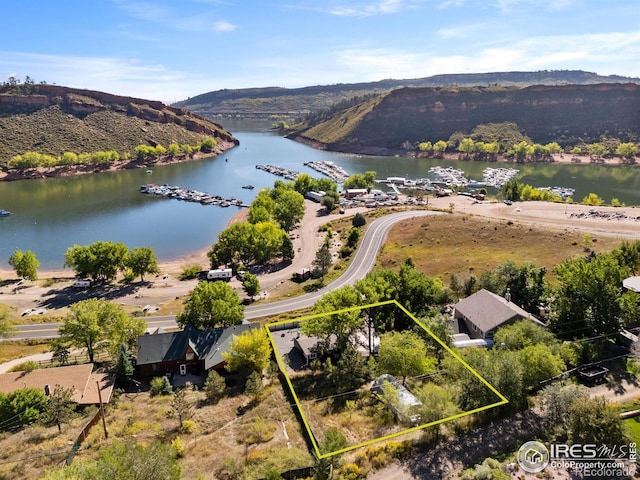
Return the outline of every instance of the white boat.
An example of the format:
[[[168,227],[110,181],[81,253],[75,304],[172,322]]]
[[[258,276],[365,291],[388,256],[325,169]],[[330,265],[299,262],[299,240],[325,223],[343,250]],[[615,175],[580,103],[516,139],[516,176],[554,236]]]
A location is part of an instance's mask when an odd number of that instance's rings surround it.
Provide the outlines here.
[[[7,217],[12,215],[12,213],[8,211],[1,209],[0,210],[0,217]]]

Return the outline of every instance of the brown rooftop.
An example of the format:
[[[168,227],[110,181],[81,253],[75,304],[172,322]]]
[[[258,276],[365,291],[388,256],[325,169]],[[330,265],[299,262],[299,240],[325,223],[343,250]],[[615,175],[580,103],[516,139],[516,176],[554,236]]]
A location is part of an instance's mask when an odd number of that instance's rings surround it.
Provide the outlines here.
[[[99,404],[98,386],[95,382],[99,382],[103,403],[109,403],[113,389],[113,381],[108,374],[102,371],[93,372],[93,364],[86,364],[51,368],[39,369],[28,372],[13,372],[0,374],[0,393],[10,393],[16,390],[30,388],[45,389],[45,385],[49,385],[52,393],[57,384],[66,389],[73,389],[73,401],[81,405]]]

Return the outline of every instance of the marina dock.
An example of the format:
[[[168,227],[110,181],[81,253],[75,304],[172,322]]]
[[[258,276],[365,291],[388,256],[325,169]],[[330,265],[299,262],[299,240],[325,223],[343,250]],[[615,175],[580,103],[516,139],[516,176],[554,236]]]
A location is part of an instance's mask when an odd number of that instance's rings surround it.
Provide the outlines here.
[[[195,190],[187,189],[178,186],[149,184],[140,186],[141,193],[168,198],[197,203],[204,205],[214,205],[222,207],[236,206],[239,207],[249,207],[249,205],[243,204],[242,200],[234,198],[226,199],[218,195],[214,195]]]
[[[337,183],[343,183],[344,181],[349,175],[342,167],[335,165],[333,162],[327,161],[316,162],[312,161],[310,162],[305,162],[304,165],[328,177]],[[300,171],[291,170],[273,165],[259,165],[254,168],[294,181],[300,175]]]

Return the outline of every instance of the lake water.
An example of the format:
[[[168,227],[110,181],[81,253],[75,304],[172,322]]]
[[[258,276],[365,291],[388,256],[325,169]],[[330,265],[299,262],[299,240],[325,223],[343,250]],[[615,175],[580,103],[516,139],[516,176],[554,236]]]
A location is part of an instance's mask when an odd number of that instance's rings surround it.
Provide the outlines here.
[[[304,166],[303,162],[331,160],[351,173],[375,170],[378,178],[401,176],[412,178],[427,177],[430,166],[463,168],[468,178],[481,180],[484,167],[506,165],[424,159],[355,156],[319,151],[275,135],[269,131],[267,123],[224,121],[224,126],[240,140],[240,145],[218,157],[153,168],[150,174],[143,169],[52,179],[0,182],[0,208],[14,212],[11,217],[0,219],[0,265],[7,267],[7,260],[15,249],[35,251],[43,269],[62,268],[66,249],[74,244],[87,245],[99,240],[124,242],[128,247],[152,246],[160,260],[169,260],[210,246],[238,208],[224,208],[149,196],[139,193],[139,186],[146,183],[171,184],[223,196],[239,198],[249,204],[261,187],[271,186],[277,177],[256,169],[255,164],[272,164],[318,176],[316,172]],[[614,197],[629,205],[640,205],[640,168],[620,166],[537,164],[514,166],[521,169],[522,181],[537,186],[559,186],[576,188],[575,198],[580,199],[592,191],[608,202]],[[255,190],[241,189],[246,184],[255,185]]]

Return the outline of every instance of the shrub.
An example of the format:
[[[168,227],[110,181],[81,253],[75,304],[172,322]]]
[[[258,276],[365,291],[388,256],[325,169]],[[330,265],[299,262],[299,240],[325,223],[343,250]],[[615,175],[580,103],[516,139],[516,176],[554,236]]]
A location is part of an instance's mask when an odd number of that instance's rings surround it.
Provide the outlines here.
[[[352,463],[348,463],[343,466],[340,470],[341,478],[348,480],[357,480],[363,477],[363,472],[361,468],[356,464]]]
[[[150,385],[150,396],[163,395],[168,395],[171,393],[172,389],[171,385],[167,377],[156,377],[151,380]]]
[[[353,218],[352,221],[352,226],[358,228],[363,226],[366,224],[366,220],[364,216],[360,213],[356,213]]]
[[[201,270],[200,266],[198,265],[189,265],[191,266],[186,266],[182,271],[179,276],[179,280],[188,280],[197,278],[198,275]]]
[[[8,370],[10,372],[29,372],[35,370],[39,368],[39,366],[38,362],[31,360],[30,360],[15,365]]]
[[[198,429],[198,426],[195,421],[191,420],[186,420],[182,422],[182,425],[180,429],[182,433],[189,434],[195,433]]]
[[[176,458],[182,458],[184,455],[184,446],[180,438],[181,437],[177,437],[171,442],[171,446],[175,454]]]

